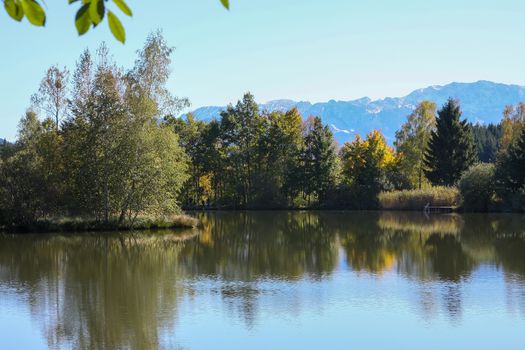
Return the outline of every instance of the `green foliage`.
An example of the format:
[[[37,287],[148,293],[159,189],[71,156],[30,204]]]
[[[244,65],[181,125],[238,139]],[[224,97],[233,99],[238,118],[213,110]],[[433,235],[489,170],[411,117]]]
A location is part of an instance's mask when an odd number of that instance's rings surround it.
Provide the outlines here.
[[[2,150],[2,166],[0,170],[0,208],[4,222],[8,226],[24,225],[38,221],[50,221],[57,215],[78,215],[105,224],[116,221],[119,225],[133,225],[138,216],[150,215],[154,217],[169,216],[179,211],[178,199],[181,188],[187,178],[187,158],[173,129],[157,120],[166,100],[178,101],[167,92],[164,85],[168,78],[171,49],[168,49],[159,32],[149,37],[132,70],[125,74],[110,61],[107,48],[102,45],[98,52],[98,62],[93,61],[88,50],[83,53],[73,76],[71,87],[66,87],[67,81],[57,68],[51,68],[42,83],[38,100],[42,108],[58,119],[66,99],[65,91],[71,91],[66,119],[59,125],[49,118],[40,123],[34,112],[29,111],[21,123],[18,139],[12,151]]]
[[[23,12],[26,17],[30,23],[36,26],[44,26],[46,21],[45,13],[42,7],[34,0],[20,0]]]
[[[436,186],[422,189],[395,191],[384,192],[380,193],[378,197],[380,208],[390,210],[412,210],[421,211],[428,204],[432,206],[444,206],[455,207],[459,205],[460,201],[460,196],[457,188],[453,187]]]
[[[327,126],[324,126],[319,118],[311,118],[304,124],[297,108],[284,112],[260,113],[252,95],[247,93],[235,106],[229,106],[222,114],[221,120],[207,123],[196,121],[191,113],[184,119],[169,117],[164,119],[180,136],[182,146],[191,159],[189,166],[191,175],[183,190],[183,204],[188,207],[201,207],[205,205],[230,208],[280,208],[294,206],[320,205],[324,203],[327,195],[336,185],[338,161],[332,134]]]
[[[75,15],[75,26],[79,36],[87,33],[91,27],[95,28],[102,22],[107,12],[108,25],[113,36],[120,42],[125,43],[126,37],[125,29],[117,15],[106,7],[111,1],[106,0],[68,0],[69,5],[78,3],[80,6]],[[31,24],[37,26],[45,26],[46,22],[46,14],[40,2],[44,3],[43,0],[3,0],[5,12],[14,20],[20,22],[25,16]],[[132,11],[124,0],[112,0],[111,2],[126,16],[132,17]],[[223,7],[229,9],[230,7],[229,0],[220,0]]]
[[[109,11],[108,12],[108,24],[111,31],[114,37],[119,41],[123,43],[125,42],[126,36],[124,28],[122,24],[118,18],[113,12]]]
[[[473,124],[471,128],[477,152],[478,160],[485,163],[494,163],[496,160],[497,154],[500,147],[500,143],[502,136],[502,128],[501,124],[496,125],[492,124],[485,125],[479,124]]]
[[[306,124],[306,134],[304,138],[304,147],[300,157],[300,177],[303,189],[303,193],[308,197],[314,195],[318,201],[322,202],[325,199],[328,192],[335,187],[338,164],[337,155],[333,135],[328,126],[324,125],[319,117],[310,117]]]
[[[474,165],[464,172],[459,182],[459,188],[463,201],[463,208],[468,211],[484,212],[488,211],[490,206],[494,199],[495,193],[495,168],[494,164],[479,163]]]
[[[236,197],[235,201],[245,207],[254,200],[257,184],[254,180],[259,169],[258,154],[258,148],[261,141],[264,124],[253,96],[248,92],[235,106],[229,105],[227,110],[221,113],[221,121],[220,125],[221,133],[221,142],[225,152],[228,156],[226,166],[226,170],[231,179],[235,179],[235,186],[238,190],[231,193]]]
[[[521,134],[518,139],[513,142],[509,147],[507,151],[502,151],[499,155],[497,163],[496,177],[498,192],[503,199],[508,199],[509,195],[518,193],[519,191],[523,191],[525,184],[525,129]]]
[[[47,214],[56,213],[60,204],[58,196],[62,191],[62,184],[60,175],[61,167],[59,155],[61,140],[51,119],[39,122],[34,112],[28,111],[19,126],[19,139],[11,152],[3,154],[0,169],[0,208],[4,220],[10,222],[27,223],[35,220]]]
[[[429,101],[423,101],[418,105],[413,113],[407,117],[407,121],[396,134],[395,146],[398,152],[401,156],[399,162],[399,173],[410,182],[410,187],[421,189],[428,181],[425,176],[424,172],[426,168],[424,163],[425,151],[431,138],[431,134],[436,125],[436,104]]]
[[[472,134],[466,121],[461,121],[461,113],[459,103],[450,98],[438,113],[436,128],[432,133],[424,159],[426,177],[435,185],[444,185],[448,186],[453,185],[458,181],[462,173],[472,165],[475,161],[476,154]]]

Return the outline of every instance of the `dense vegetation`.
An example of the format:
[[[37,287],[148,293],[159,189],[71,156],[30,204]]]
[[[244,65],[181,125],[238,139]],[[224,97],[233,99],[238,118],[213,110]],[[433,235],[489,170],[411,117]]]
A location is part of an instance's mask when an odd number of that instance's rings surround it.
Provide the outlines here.
[[[158,33],[150,36],[131,70],[125,72],[113,63],[106,47],[102,45],[94,59],[88,50],[81,55],[71,81],[67,81],[67,72],[54,68],[49,70],[32,105],[20,122],[17,143],[2,148],[0,174],[0,200],[1,216],[6,225],[28,225],[39,220],[67,216],[81,216],[105,225],[115,221],[118,226],[131,224],[143,216],[166,217],[178,212],[177,195],[187,177],[187,156],[179,144],[177,135],[168,125],[158,123],[159,116],[179,110],[187,102],[174,98],[164,86],[168,78],[171,50]],[[39,120],[36,112],[42,112],[47,118]]]
[[[83,52],[71,77],[68,70],[52,66],[47,72],[25,115],[20,122],[18,140],[13,144],[3,142],[0,146],[0,219],[3,226],[31,225],[37,222],[78,218],[94,224],[131,227],[138,222],[166,222],[183,208],[271,208],[420,209],[427,204],[458,206],[459,202],[456,188],[458,184],[465,210],[523,210],[525,201],[525,104],[506,107],[501,125],[471,125],[462,120],[459,102],[451,99],[438,111],[434,102],[422,101],[396,134],[395,148],[388,145],[380,131],[376,130],[343,145],[336,145],[330,129],[316,115],[303,119],[297,109],[273,112],[260,111],[253,95],[248,93],[235,105],[231,105],[221,113],[220,119],[207,122],[197,120],[190,114],[182,118],[176,117],[189,101],[173,97],[166,87],[172,50],[158,32],[149,36],[132,69],[119,68],[112,60],[106,47],[102,44],[94,58],[89,51]],[[494,163],[490,166],[477,164],[481,161]]]

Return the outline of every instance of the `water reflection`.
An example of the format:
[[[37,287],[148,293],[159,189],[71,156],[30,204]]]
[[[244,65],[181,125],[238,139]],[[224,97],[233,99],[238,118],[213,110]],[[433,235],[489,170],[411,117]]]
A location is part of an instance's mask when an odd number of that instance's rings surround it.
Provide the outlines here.
[[[331,302],[362,300],[376,302],[384,294],[373,281],[399,281],[391,286],[406,285],[406,289],[389,290],[397,300],[417,304],[418,313],[429,322],[443,313],[458,327],[468,303],[489,303],[497,297],[490,289],[465,292],[499,273],[504,284],[507,312],[525,318],[525,217],[516,215],[436,215],[428,217],[414,213],[300,212],[275,212],[220,213],[198,214],[203,223],[202,230],[178,233],[21,236],[0,236],[0,297],[13,299],[22,308],[27,306],[49,348],[107,349],[128,348],[132,349],[173,348],[178,342],[177,335],[178,321],[199,307],[193,304],[196,300],[209,306],[202,314],[219,313],[224,308],[229,318],[241,319],[247,329],[255,329],[275,313],[298,319],[307,310],[321,310]],[[365,295],[357,294],[363,288]]]

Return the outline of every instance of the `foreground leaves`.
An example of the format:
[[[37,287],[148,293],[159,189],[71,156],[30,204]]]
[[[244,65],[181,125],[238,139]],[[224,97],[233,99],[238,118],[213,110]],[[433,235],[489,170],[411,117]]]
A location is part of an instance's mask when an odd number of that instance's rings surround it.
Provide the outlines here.
[[[76,13],[75,18],[75,26],[78,34],[83,35],[88,32],[91,27],[95,27],[103,21],[107,11],[108,24],[111,32],[118,41],[125,43],[126,36],[124,27],[115,13],[106,8],[107,4],[111,3],[117,7],[125,15],[131,17],[133,14],[131,9],[124,0],[68,0],[68,5],[79,3],[80,7]],[[29,22],[35,26],[45,26],[46,22],[46,15],[45,11],[41,5],[42,2],[45,6],[44,0],[3,0],[6,13],[14,20],[20,22],[25,16]],[[229,10],[229,0],[220,0],[223,7]]]

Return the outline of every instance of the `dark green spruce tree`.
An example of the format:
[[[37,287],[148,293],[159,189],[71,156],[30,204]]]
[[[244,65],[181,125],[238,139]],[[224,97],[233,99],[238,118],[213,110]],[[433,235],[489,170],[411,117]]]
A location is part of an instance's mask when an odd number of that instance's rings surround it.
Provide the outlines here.
[[[450,98],[438,113],[436,128],[432,133],[428,147],[425,155],[426,177],[435,185],[453,185],[458,181],[464,171],[470,167],[476,160],[476,151],[471,130],[469,126],[465,120],[461,121],[461,110],[458,102]]]
[[[494,163],[500,147],[500,142],[502,135],[502,129],[501,124],[490,124],[486,125],[478,124],[472,124],[471,127],[477,151],[478,160],[484,163]]]

